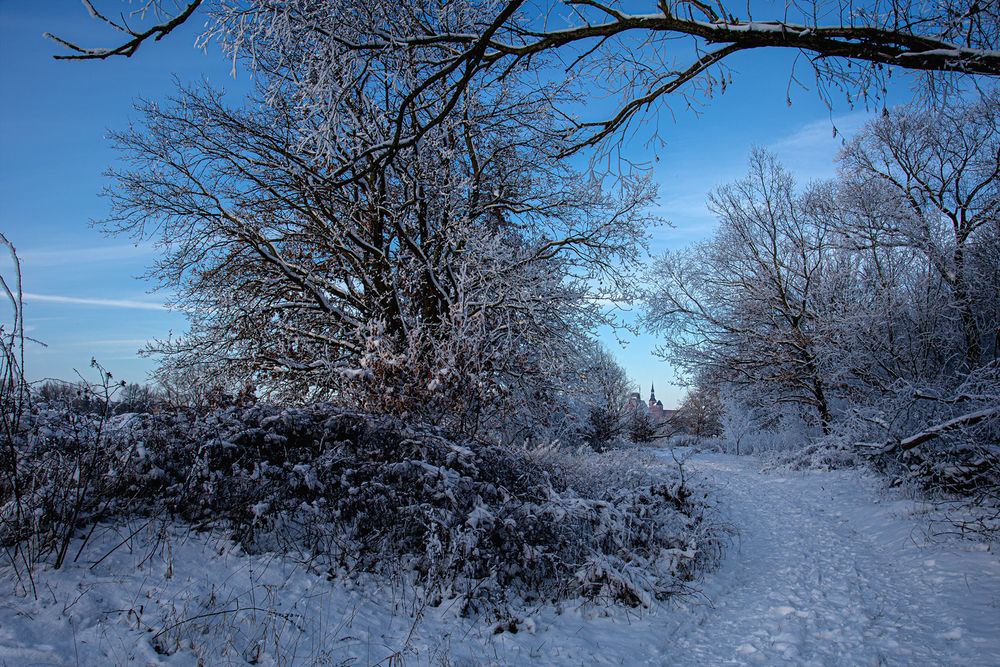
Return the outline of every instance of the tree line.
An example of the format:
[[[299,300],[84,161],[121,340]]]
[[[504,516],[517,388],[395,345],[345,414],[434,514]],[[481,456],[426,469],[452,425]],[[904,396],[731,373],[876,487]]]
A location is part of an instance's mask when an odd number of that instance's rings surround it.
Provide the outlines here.
[[[653,268],[645,323],[664,338],[662,352],[705,391],[716,391],[730,413],[741,412],[759,425],[790,413],[824,437],[838,436],[893,449],[909,449],[931,441],[974,442],[985,452],[996,439],[996,416],[1000,408],[1000,217],[1000,98],[989,92],[931,112],[913,105],[896,108],[873,120],[842,149],[838,177],[800,188],[772,154],[755,151],[746,176],[713,192],[709,201],[720,223],[712,238],[681,251],[667,254]]]

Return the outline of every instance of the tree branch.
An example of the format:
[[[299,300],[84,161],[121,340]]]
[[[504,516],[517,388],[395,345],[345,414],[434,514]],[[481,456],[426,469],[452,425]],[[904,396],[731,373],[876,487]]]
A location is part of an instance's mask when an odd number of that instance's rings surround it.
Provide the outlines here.
[[[919,433],[903,439],[896,443],[892,443],[883,450],[887,452],[895,450],[906,451],[938,438],[949,432],[960,428],[974,425],[1000,414],[1000,405],[963,415],[933,426]]]
[[[188,20],[205,0],[191,0],[182,12],[167,21],[157,24],[142,32],[134,32],[125,25],[117,23],[98,12],[90,0],[84,0],[85,5],[92,16],[119,31],[131,35],[131,39],[113,48],[86,48],[49,33],[45,33],[45,37],[76,53],[69,55],[54,55],[53,58],[59,60],[103,60],[117,56],[132,57],[147,40],[159,41]]]

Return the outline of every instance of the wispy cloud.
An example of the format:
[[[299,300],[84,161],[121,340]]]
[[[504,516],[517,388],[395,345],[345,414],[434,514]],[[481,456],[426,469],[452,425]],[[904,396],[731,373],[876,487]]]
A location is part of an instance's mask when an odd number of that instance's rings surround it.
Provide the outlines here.
[[[861,111],[857,111],[849,113],[815,120],[805,123],[786,136],[771,144],[776,149],[812,149],[818,147],[828,147],[832,144],[837,143],[842,139],[851,137],[873,116],[873,112]]]
[[[858,111],[808,122],[786,136],[771,143],[768,148],[777,155],[785,167],[794,173],[801,184],[811,180],[833,177],[836,171],[836,158],[845,141],[854,136],[872,116],[871,112]]]
[[[717,225],[717,219],[707,206],[708,194],[721,185],[743,177],[746,172],[750,148],[749,142],[744,148],[734,144],[714,153],[679,155],[678,159],[687,160],[685,169],[664,170],[660,178],[661,204],[652,211],[671,221],[674,226],[656,229],[652,235],[652,248],[655,254],[665,249],[683,246],[709,237]],[[845,141],[854,136],[872,116],[870,112],[857,111],[851,113],[829,116],[792,126],[763,146],[776,155],[784,167],[794,174],[799,185],[804,186],[810,182],[835,177],[837,167],[836,158]]]
[[[108,339],[86,340],[74,340],[62,344],[66,347],[90,347],[113,348],[134,348],[143,346],[151,341],[146,338],[130,338],[126,339]]]
[[[163,311],[168,309],[164,304],[125,299],[84,298],[58,295],[46,295],[26,292],[23,299],[28,302],[43,302],[102,307]]]
[[[88,247],[66,248],[30,248],[17,251],[22,263],[27,268],[54,267],[81,264],[88,264],[118,261],[148,257],[155,251],[154,247],[148,244],[137,245],[129,243],[127,244],[111,244]]]

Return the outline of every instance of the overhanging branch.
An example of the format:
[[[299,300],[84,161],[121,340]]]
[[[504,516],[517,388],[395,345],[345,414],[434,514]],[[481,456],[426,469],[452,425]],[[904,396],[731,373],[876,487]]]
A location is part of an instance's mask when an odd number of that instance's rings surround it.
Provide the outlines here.
[[[202,4],[204,0],[191,0],[182,12],[163,22],[159,23],[142,32],[136,32],[129,28],[125,20],[113,21],[98,11],[90,0],[82,0],[92,17],[119,31],[132,37],[115,48],[86,48],[49,33],[45,33],[45,37],[74,52],[73,54],[52,56],[58,60],[104,60],[116,56],[131,57],[148,40],[159,41],[188,20]]]

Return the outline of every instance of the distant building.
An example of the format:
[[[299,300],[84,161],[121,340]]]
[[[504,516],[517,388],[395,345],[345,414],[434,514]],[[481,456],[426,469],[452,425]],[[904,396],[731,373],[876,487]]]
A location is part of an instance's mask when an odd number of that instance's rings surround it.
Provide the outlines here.
[[[638,392],[632,392],[629,397],[628,406],[634,410],[641,409],[647,411],[656,426],[664,425],[673,419],[678,410],[665,409],[662,402],[655,398],[655,385],[651,385],[651,390],[648,402],[643,403]]]
[[[645,406],[640,396],[640,392],[632,392],[629,397],[627,404],[628,408],[631,410],[645,409]]]

